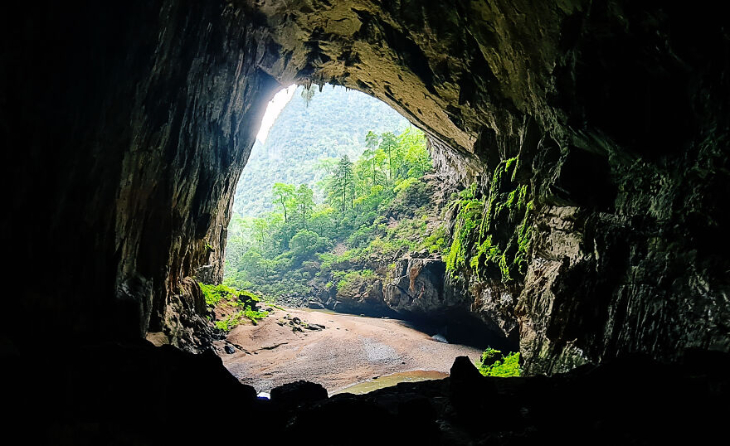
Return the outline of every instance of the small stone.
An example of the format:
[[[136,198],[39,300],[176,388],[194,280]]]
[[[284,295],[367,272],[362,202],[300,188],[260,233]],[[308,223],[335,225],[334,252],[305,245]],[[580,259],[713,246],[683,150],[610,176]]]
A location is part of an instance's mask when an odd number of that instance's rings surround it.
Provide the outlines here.
[[[227,354],[231,354],[235,353],[235,349],[230,345],[225,345],[224,349]]]
[[[432,338],[433,339],[436,341],[443,343],[447,343],[448,345],[448,341],[443,335],[439,334],[435,334],[437,335],[433,335]]]

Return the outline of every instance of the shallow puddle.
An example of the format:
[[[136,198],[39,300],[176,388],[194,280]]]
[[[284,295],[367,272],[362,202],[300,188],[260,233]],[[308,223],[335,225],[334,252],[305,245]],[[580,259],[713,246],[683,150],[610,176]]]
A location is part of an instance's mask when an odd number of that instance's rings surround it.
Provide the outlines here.
[[[349,393],[359,395],[371,392],[383,388],[393,386],[402,382],[417,382],[431,380],[437,380],[445,378],[450,374],[436,371],[430,371],[418,370],[416,371],[403,372],[379,377],[363,382],[352,385],[338,390],[331,393],[330,396],[341,393]]]

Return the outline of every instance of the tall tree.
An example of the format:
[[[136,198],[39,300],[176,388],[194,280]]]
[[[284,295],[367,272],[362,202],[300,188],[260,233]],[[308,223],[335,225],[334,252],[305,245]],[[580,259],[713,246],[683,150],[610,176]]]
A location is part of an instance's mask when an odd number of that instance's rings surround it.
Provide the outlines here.
[[[287,211],[291,209],[294,199],[296,188],[294,185],[282,183],[275,183],[272,189],[275,198],[275,202],[281,206],[284,219],[284,223],[288,223],[288,213]]]
[[[338,163],[334,178],[337,194],[341,199],[342,212],[346,211],[347,207],[347,197],[353,185],[353,164],[347,155],[343,155],[340,159]]]
[[[306,184],[302,184],[296,189],[296,193],[294,198],[296,207],[297,218],[298,222],[306,229],[308,229],[308,221],[314,207],[314,191]]]

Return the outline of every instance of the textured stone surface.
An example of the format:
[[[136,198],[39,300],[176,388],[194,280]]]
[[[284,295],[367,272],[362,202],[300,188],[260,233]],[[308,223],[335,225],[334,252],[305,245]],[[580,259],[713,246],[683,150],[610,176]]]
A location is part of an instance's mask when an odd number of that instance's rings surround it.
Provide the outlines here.
[[[501,161],[519,155],[518,183],[528,186],[536,209],[529,225],[536,229],[525,276],[506,286],[498,279],[462,273],[463,287],[473,295],[475,311],[513,337],[516,323],[527,370],[550,373],[639,351],[664,360],[676,359],[687,348],[730,351],[730,295],[726,198],[730,193],[728,157],[729,40],[724,16],[711,1],[684,5],[621,1],[416,1],[372,2],[364,0],[235,1],[83,2],[72,5],[36,2],[3,22],[0,110],[3,190],[12,191],[0,229],[4,246],[13,249],[13,278],[24,286],[12,300],[4,331],[17,338],[31,314],[35,325],[29,335],[135,337],[164,329],[168,308],[186,276],[198,275],[218,280],[232,192],[246,160],[266,102],[281,84],[329,81],[370,93],[395,107],[430,134],[436,164],[461,184],[477,181],[483,194],[489,192],[492,173]],[[502,219],[496,240],[508,239],[517,223]]]

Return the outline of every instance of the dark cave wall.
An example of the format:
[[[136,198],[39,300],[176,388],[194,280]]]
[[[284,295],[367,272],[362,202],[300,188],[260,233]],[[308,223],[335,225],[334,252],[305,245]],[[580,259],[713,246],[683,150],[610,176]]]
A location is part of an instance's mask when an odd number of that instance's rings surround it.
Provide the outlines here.
[[[538,180],[543,207],[535,222],[540,234],[533,247],[533,258],[516,308],[520,322],[522,346],[530,371],[557,372],[583,362],[596,362],[639,351],[664,360],[675,360],[690,348],[729,351],[728,262],[725,246],[730,246],[727,232],[728,214],[722,199],[730,190],[728,171],[728,102],[716,100],[728,95],[729,44],[727,24],[706,4],[688,9],[669,5],[649,7],[626,3],[594,3],[587,17],[572,25],[580,29],[555,69],[557,85],[562,87],[555,103],[565,111],[569,139],[562,141],[554,181]]]
[[[721,13],[709,2],[686,7],[617,1],[398,1],[390,2],[305,0],[290,2],[264,0],[225,2],[183,1],[88,3],[76,7],[33,3],[20,18],[5,18],[2,54],[1,138],[6,146],[3,178],[13,193],[1,230],[7,246],[17,246],[13,279],[28,285],[12,303],[10,314],[33,315],[39,333],[103,333],[108,337],[135,336],[181,324],[167,309],[182,306],[196,312],[183,278],[197,274],[219,279],[231,194],[249,152],[266,101],[281,82],[333,82],[370,93],[395,107],[430,134],[436,165],[465,186],[475,180],[486,195],[499,162],[519,155],[518,181],[528,186],[536,207],[529,223],[535,230],[525,275],[506,288],[497,277],[476,276],[463,270],[460,285],[474,296],[473,311],[505,327],[517,324],[526,370],[549,373],[638,351],[671,361],[688,348],[730,350],[727,216],[723,200],[728,194],[728,29]],[[21,332],[27,320],[13,317],[4,331]]]
[[[246,160],[265,106],[279,84],[255,67],[267,53],[250,19],[217,2],[84,2],[74,6],[57,4],[29,6],[22,17],[7,20],[3,51],[2,135],[8,160],[3,167],[13,195],[2,230],[5,240],[22,240],[12,277],[25,287],[12,312],[26,316],[9,320],[5,330],[23,332],[28,318],[36,320],[34,332],[73,336],[91,333],[103,337],[140,337],[149,329],[160,330],[167,304],[183,295],[182,279],[207,264],[206,273],[213,280],[222,274],[219,257],[225,237],[230,201],[239,173]]]
[[[464,185],[477,180],[484,195],[489,193],[493,171],[507,158],[519,156],[518,183],[528,186],[536,208],[530,222],[535,230],[525,276],[505,286],[499,276],[479,276],[464,270],[460,285],[473,296],[472,311],[506,328],[517,324],[525,368],[530,372],[553,373],[631,353],[645,353],[662,360],[675,360],[690,348],[727,351],[730,347],[727,259],[728,236],[722,229],[728,221],[722,198],[728,193],[728,105],[718,98],[728,97],[728,24],[709,2],[691,7],[654,3],[610,2],[398,2],[379,6],[366,2],[353,2],[354,7],[313,1],[330,20],[309,14],[309,7],[286,9],[275,2],[262,2],[262,10],[281,32],[275,36],[289,58],[306,60],[303,72],[318,81],[336,82],[368,92],[393,105],[432,135],[436,164]],[[519,221],[502,222],[516,228]]]

